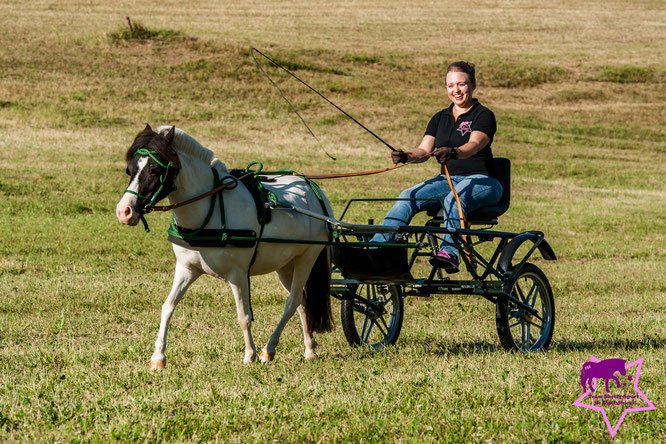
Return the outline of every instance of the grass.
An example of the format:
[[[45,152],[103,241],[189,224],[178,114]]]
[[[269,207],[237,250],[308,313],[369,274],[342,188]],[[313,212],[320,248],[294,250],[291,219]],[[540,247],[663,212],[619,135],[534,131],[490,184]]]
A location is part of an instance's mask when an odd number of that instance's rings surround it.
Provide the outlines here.
[[[269,6],[250,2],[119,3],[89,2],[85,4],[0,3],[0,140],[0,441],[244,441],[583,442],[612,441],[599,413],[571,406],[580,393],[580,368],[590,357],[644,359],[639,386],[658,410],[628,414],[615,438],[622,441],[663,442],[666,329],[665,170],[664,80],[663,5],[655,1],[585,3],[565,0],[556,5],[548,2],[481,3],[457,21],[427,2],[346,3],[332,0],[314,10],[301,1]],[[300,327],[295,320],[287,326],[273,365],[241,365],[243,346],[229,287],[209,277],[199,280],[177,308],[169,335],[167,371],[147,371],[161,305],[171,284],[174,259],[164,235],[169,215],[150,214],[151,235],[118,224],[112,211],[126,185],[122,154],[144,124],[172,123],[188,131],[233,168],[260,159],[268,170],[286,167],[309,173],[356,171],[388,166],[387,149],[282,73],[265,65],[337,162],[328,159],[252,63],[248,47],[255,46],[281,62],[395,146],[408,148],[417,144],[429,116],[446,105],[442,74],[450,60],[466,59],[478,64],[478,98],[496,112],[499,130],[494,143],[495,153],[513,159],[512,208],[500,221],[500,230],[542,229],[559,257],[557,262],[538,261],[554,287],[557,320],[551,351],[533,356],[505,354],[498,343],[492,304],[471,296],[407,299],[404,327],[397,346],[379,351],[348,348],[339,324],[334,333],[320,337],[320,360],[303,363]],[[337,215],[352,197],[387,197],[433,174],[434,165],[427,163],[376,176],[320,182]],[[262,347],[282,311],[284,296],[274,275],[253,278],[254,336]],[[388,207],[367,205],[354,210],[349,221],[380,220]],[[123,36],[126,14],[148,34]]]

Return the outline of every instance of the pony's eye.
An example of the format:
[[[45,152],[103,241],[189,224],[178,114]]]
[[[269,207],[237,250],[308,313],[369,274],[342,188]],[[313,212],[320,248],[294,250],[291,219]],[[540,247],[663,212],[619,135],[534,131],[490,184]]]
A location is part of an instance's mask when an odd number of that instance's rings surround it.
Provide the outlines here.
[[[129,168],[126,168],[126,172],[125,173],[130,176],[131,176],[131,174]]]

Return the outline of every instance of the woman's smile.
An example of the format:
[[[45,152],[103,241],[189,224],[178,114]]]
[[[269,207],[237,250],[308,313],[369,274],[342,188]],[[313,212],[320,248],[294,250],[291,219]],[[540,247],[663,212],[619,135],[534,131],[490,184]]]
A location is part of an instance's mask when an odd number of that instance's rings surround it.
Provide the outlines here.
[[[475,87],[471,82],[468,75],[465,73],[457,71],[450,71],[446,77],[446,85],[448,97],[455,106],[462,109],[468,108],[472,103],[472,93]]]

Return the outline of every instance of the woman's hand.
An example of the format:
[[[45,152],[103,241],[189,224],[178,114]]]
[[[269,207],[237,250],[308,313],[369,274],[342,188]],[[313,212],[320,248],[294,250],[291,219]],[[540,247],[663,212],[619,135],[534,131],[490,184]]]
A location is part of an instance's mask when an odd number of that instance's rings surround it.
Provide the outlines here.
[[[391,152],[391,158],[394,164],[396,165],[399,163],[403,163],[407,162],[408,158],[408,153],[398,149],[397,149]]]
[[[434,156],[439,164],[445,164],[448,160],[453,159],[457,159],[459,152],[457,148],[442,147],[435,150]]]

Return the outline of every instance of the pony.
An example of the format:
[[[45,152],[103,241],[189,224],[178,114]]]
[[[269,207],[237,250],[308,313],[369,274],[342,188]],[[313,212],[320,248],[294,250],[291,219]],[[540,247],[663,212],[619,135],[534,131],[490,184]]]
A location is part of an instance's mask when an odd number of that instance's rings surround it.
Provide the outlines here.
[[[244,363],[256,361],[257,355],[251,331],[250,276],[276,272],[283,287],[289,292],[282,316],[259,356],[261,362],[273,361],[282,330],[294,314],[298,312],[303,330],[306,360],[317,358],[313,333],[331,331],[333,326],[329,296],[331,269],[328,249],[329,231],[325,221],[293,211],[273,211],[269,222],[262,226],[254,199],[241,180],[221,192],[222,198],[213,201],[215,194],[172,210],[172,225],[185,231],[210,230],[250,230],[271,239],[289,239],[289,243],[256,242],[249,247],[230,243],[223,246],[193,246],[181,243],[173,243],[176,264],[172,288],[162,307],[160,324],[150,365],[151,369],[163,369],[166,364],[165,352],[169,323],[176,306],[194,281],[206,273],[229,283],[235,299],[238,321],[245,341]],[[130,177],[128,188],[116,207],[116,216],[120,223],[135,226],[156,202],[166,197],[171,204],[181,203],[211,190],[218,177],[231,181],[226,165],[215,157],[212,151],[178,128],[162,126],[153,131],[149,124],[137,134],[126,154],[127,173]],[[332,216],[331,205],[322,192],[313,184],[292,174],[276,176],[275,181],[262,184],[283,204],[321,214],[325,211]]]
[[[588,383],[591,391],[596,391],[591,380],[597,378],[605,378],[605,384],[606,392],[609,393],[609,380],[615,380],[618,389],[620,386],[620,381],[614,374],[618,371],[622,376],[626,375],[626,370],[625,368],[626,360],[620,359],[608,359],[598,362],[587,362],[582,366],[581,373],[581,385],[586,392]]]

